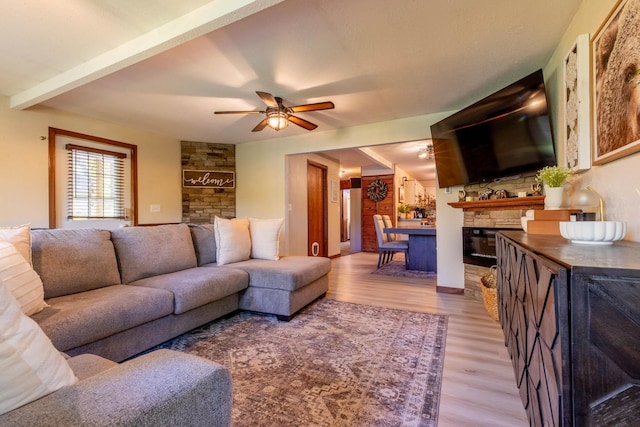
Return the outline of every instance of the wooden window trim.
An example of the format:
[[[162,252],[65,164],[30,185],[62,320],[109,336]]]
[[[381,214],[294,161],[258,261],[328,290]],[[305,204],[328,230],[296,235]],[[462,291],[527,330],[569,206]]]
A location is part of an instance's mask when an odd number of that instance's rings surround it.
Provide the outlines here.
[[[98,149],[90,147],[72,144],[66,144],[65,147],[68,150],[76,150],[94,153],[97,154],[106,155],[116,157],[122,159],[127,157],[127,154],[119,152],[115,152],[106,150]]]
[[[132,219],[133,225],[138,225],[138,184],[137,161],[137,146],[135,145],[76,132],[50,127],[48,139],[49,181],[49,228],[56,228],[56,194],[55,190],[56,186],[55,153],[57,135],[86,140],[127,149],[130,151],[131,161],[131,178],[132,204],[133,214]]]

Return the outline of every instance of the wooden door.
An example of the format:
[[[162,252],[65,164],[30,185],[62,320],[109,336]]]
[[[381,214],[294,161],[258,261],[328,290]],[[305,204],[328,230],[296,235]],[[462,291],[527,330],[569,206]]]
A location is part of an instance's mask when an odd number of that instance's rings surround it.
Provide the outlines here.
[[[308,211],[308,255],[313,256],[328,256],[327,239],[328,234],[327,219],[327,170],[326,166],[309,161],[307,169],[307,189]]]

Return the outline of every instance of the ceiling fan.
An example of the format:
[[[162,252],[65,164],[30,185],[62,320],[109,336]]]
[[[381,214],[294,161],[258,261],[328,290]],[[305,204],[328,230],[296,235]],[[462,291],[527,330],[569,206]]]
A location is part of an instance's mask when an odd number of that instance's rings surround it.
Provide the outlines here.
[[[335,107],[331,101],[300,105],[289,107],[284,106],[280,97],[275,97],[271,94],[266,92],[256,91],[257,94],[267,106],[266,111],[216,111],[215,114],[266,114],[266,117],[252,129],[252,132],[257,132],[263,130],[267,125],[277,131],[286,128],[289,121],[310,131],[316,128],[317,125],[299,117],[293,115],[293,113],[332,109]]]

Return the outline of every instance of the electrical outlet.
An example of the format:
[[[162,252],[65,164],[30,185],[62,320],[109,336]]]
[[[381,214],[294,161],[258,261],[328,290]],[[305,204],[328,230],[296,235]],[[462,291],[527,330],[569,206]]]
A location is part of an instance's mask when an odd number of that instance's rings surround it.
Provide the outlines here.
[[[150,212],[155,213],[161,212],[161,206],[158,204],[151,204],[150,207]]]

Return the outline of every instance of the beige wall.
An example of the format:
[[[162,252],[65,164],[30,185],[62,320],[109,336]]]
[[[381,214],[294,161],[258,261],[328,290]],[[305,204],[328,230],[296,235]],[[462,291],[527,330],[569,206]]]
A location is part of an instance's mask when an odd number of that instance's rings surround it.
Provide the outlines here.
[[[594,166],[589,170],[575,176],[574,188],[584,188],[588,184],[604,197],[606,210],[605,214],[608,220],[620,220],[627,222],[627,233],[625,240],[640,241],[640,220],[638,216],[638,208],[640,204],[640,198],[634,189],[640,186],[640,153],[599,166]],[[543,70],[547,81],[547,88],[551,99],[556,141],[559,145],[560,159],[564,159],[564,150],[561,142],[564,137],[563,128],[558,125],[564,122],[561,91],[563,87],[563,61],[568,51],[573,45],[578,35],[587,33],[592,37],[598,29],[616,3],[616,0],[584,0],[580,8],[560,42],[550,61]]]
[[[95,120],[40,107],[22,111],[9,109],[9,98],[0,96],[0,190],[0,226],[13,226],[27,223],[35,227],[48,227],[48,141],[39,138],[48,136],[48,127],[54,127],[138,145],[139,223],[180,222],[181,215],[180,142],[174,139],[102,121]],[[161,213],[149,213],[150,204],[161,205]]]

